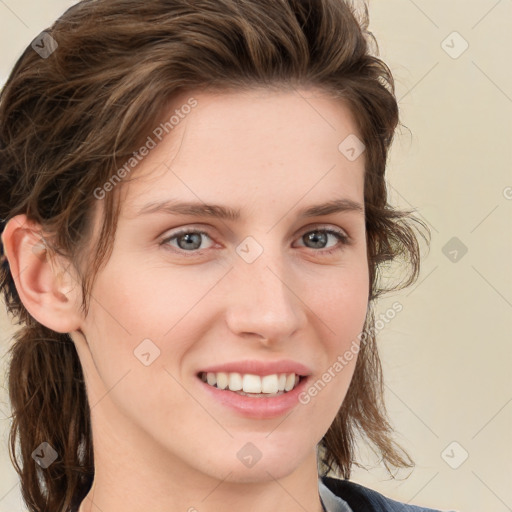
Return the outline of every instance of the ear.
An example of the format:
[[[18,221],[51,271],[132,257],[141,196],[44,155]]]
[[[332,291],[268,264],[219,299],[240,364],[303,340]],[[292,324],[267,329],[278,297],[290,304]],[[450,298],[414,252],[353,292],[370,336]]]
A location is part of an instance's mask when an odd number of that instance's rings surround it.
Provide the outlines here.
[[[81,287],[71,272],[72,268],[69,262],[53,252],[44,238],[41,226],[27,219],[26,215],[22,214],[11,218],[6,225],[1,238],[4,247],[4,251],[21,301],[32,317],[41,324],[56,332],[67,333],[78,329],[81,324],[82,315],[79,310],[81,298]]]

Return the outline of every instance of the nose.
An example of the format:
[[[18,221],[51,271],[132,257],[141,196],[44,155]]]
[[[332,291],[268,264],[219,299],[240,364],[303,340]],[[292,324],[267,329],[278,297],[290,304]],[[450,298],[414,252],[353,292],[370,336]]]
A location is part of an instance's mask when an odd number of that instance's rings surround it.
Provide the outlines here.
[[[266,250],[256,261],[249,263],[242,260],[235,262],[235,266],[230,274],[229,284],[230,290],[227,294],[228,300],[226,319],[229,328],[237,337],[257,337],[260,342],[268,346],[280,343],[288,339],[305,324],[307,318],[304,311],[304,303],[294,290],[295,281],[290,266],[285,264],[281,257],[271,257]]]

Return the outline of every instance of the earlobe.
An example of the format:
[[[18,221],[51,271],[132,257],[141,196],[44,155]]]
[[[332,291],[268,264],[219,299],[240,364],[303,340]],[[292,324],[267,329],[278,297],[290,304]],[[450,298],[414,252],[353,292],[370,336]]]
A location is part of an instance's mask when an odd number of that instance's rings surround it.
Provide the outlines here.
[[[7,224],[2,235],[4,250],[18,293],[23,304],[33,318],[43,325],[57,332],[65,333],[79,329],[81,316],[77,307],[79,286],[69,271],[61,257],[54,254],[43,236],[41,226],[31,221],[23,214],[11,218]]]

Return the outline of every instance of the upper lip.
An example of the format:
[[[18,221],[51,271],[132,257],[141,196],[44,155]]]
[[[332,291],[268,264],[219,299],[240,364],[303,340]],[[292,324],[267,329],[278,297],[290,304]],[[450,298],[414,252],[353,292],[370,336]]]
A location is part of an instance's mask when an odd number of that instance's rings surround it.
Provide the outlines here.
[[[300,376],[307,376],[311,374],[311,370],[306,366],[293,360],[264,361],[250,360],[245,360],[241,361],[237,361],[210,366],[199,371],[199,373],[204,372],[219,373],[217,372],[249,374],[262,376],[275,374],[290,373],[294,373]]]

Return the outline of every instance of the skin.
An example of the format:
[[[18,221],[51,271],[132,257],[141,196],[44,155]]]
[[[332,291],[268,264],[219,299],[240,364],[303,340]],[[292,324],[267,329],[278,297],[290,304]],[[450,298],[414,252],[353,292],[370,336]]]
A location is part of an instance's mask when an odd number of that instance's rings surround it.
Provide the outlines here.
[[[80,291],[72,271],[61,260],[34,256],[38,227],[21,215],[9,221],[2,238],[22,301],[36,320],[58,332],[69,332],[77,348],[84,372],[92,417],[96,474],[93,486],[81,507],[81,512],[189,511],[212,512],[229,508],[254,512],[322,510],[318,494],[316,447],[334,419],[347,391],[356,364],[356,356],[307,405],[297,404],[290,415],[271,419],[249,419],[208,398],[195,374],[204,367],[229,361],[293,359],[309,366],[314,383],[347,350],[363,328],[368,302],[368,274],[364,212],[350,211],[300,219],[298,210],[336,198],[346,198],[364,205],[364,154],[350,162],[337,148],[350,133],[359,136],[352,114],[344,103],[310,89],[282,91],[259,90],[223,93],[198,91],[179,98],[167,118],[192,95],[199,104],[148,154],[116,192],[121,193],[122,205],[113,252],[95,280],[88,316],[79,313]],[[241,219],[234,221],[159,213],[137,216],[136,212],[147,203],[171,198],[220,204],[240,209]],[[351,240],[346,246],[330,235],[318,247],[302,235],[320,229],[341,229]],[[209,232],[197,240],[200,250],[187,248],[184,239],[163,240],[185,227]],[[145,338],[153,341],[161,354],[147,367],[133,353]],[[250,265],[235,250],[250,235],[264,250]],[[241,463],[236,454],[249,441],[262,453],[261,459],[250,468]],[[102,201],[96,201],[95,234],[99,229]],[[338,247],[331,255],[325,250]]]

